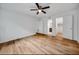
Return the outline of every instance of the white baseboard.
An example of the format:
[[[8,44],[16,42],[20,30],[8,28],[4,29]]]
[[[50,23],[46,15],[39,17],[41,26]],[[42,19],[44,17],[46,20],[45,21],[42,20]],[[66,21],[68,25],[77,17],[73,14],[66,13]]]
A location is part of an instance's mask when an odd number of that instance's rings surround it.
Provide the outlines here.
[[[9,41],[19,39],[21,38],[30,36],[35,34],[37,33],[30,33],[22,35],[19,36],[11,37],[7,39],[1,40],[0,43],[8,42]]]

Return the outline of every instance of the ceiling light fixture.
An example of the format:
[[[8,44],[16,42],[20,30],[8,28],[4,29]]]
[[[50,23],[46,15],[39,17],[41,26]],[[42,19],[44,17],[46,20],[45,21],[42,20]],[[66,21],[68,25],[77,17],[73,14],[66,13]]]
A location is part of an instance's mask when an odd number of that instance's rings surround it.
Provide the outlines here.
[[[34,4],[38,7],[35,9],[29,9],[32,11],[38,11],[36,12],[37,16],[40,12],[44,12],[42,13],[46,14],[45,8],[46,9],[50,8],[50,6],[47,6],[43,7],[38,4],[40,3],[36,3]]]
[[[38,10],[38,12],[41,12],[41,10]]]

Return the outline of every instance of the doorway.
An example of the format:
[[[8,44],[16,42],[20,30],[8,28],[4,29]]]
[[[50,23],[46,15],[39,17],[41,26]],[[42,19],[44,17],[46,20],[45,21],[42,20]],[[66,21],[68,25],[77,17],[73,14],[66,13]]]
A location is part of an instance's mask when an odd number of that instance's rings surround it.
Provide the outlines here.
[[[48,35],[52,35],[52,23],[53,23],[51,18],[50,20],[49,18],[48,23]]]
[[[56,18],[56,34],[61,33],[59,34],[63,34],[63,17],[58,17],[60,18]]]
[[[72,24],[73,16],[71,15],[67,15],[62,17],[56,18],[56,36],[60,37],[58,36],[63,37],[68,39],[72,39],[73,36],[72,35],[73,29]]]
[[[58,39],[62,39],[63,37],[63,17],[58,17],[60,18],[56,18],[56,36]]]

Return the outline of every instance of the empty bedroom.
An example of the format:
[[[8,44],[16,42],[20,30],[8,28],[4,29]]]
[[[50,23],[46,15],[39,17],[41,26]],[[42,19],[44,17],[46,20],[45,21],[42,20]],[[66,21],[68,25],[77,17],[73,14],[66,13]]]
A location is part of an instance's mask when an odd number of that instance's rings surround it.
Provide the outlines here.
[[[79,4],[77,3],[0,3],[0,54],[2,55],[9,54],[13,54],[13,55],[15,54],[20,55],[18,54],[33,55],[79,55]]]

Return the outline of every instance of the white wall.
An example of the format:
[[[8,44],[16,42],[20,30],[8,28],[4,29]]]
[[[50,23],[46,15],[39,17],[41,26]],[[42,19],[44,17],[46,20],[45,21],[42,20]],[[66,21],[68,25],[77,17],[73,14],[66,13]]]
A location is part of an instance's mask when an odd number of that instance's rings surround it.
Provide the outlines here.
[[[79,11],[78,9],[77,14],[78,14],[76,23],[74,23],[78,25],[77,28],[77,33],[78,43],[79,41]]]
[[[39,23],[39,33],[49,34],[48,33],[48,20],[51,18],[42,18]],[[55,36],[56,31],[55,33],[55,28],[56,24],[55,26],[55,21],[52,17],[52,22],[53,22],[52,26],[53,32],[52,31],[52,36]]]
[[[40,20],[39,25],[39,32],[42,33],[47,34],[48,32],[48,28],[47,27],[48,23],[47,25],[48,18],[44,18]]]
[[[53,18],[55,19],[57,17],[64,17],[69,15],[73,16],[73,22],[72,26],[75,28],[73,28],[73,32],[72,36],[74,40],[78,40],[77,35],[78,37],[77,32],[77,22],[78,18],[77,20],[78,13],[77,15],[79,9],[75,9],[73,10],[72,10],[60,13],[54,15]]]
[[[39,23],[38,31],[39,33],[43,33],[43,27],[44,29],[43,25],[44,25],[42,20],[41,18],[39,22],[38,25]]]
[[[74,39],[73,36],[73,30],[74,32],[73,28],[74,30],[73,22],[74,18],[73,20],[73,15],[66,15],[68,16],[64,16],[63,19],[63,37],[66,38],[70,39]]]
[[[35,34],[37,30],[38,24],[37,25],[38,20],[35,18],[29,16],[25,14],[14,12],[13,12],[9,10],[0,9],[0,43],[4,42],[15,39],[27,36]]]
[[[53,29],[54,31],[52,35],[56,35],[56,31],[55,33],[56,29],[55,31],[56,25],[55,26],[56,22],[56,18],[61,17],[63,17],[69,15],[73,15],[74,20],[73,23],[73,28],[74,26],[73,31],[73,39],[78,41],[79,38],[78,37],[77,30],[78,32],[77,25],[77,21],[78,19],[77,18],[79,14],[78,15],[79,10],[78,12],[79,9],[73,9],[75,10],[71,10],[60,13],[57,13],[51,16],[52,18],[52,20],[54,23]],[[44,26],[45,25],[44,27],[46,28],[46,23],[47,25],[46,21],[47,22],[46,20],[44,21],[44,17],[41,21],[42,22],[45,22]],[[41,30],[44,30],[42,27]],[[47,33],[45,32],[43,31],[43,33]]]

